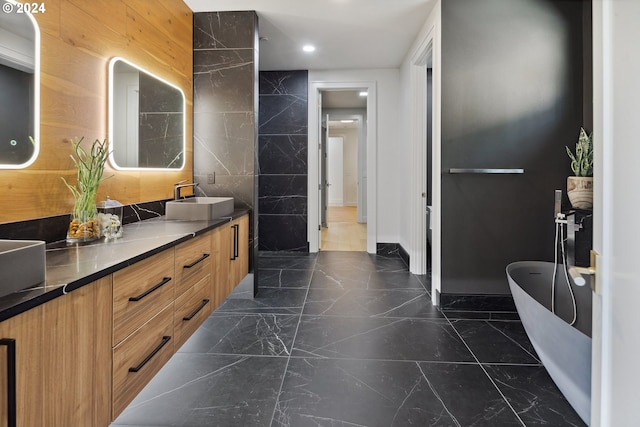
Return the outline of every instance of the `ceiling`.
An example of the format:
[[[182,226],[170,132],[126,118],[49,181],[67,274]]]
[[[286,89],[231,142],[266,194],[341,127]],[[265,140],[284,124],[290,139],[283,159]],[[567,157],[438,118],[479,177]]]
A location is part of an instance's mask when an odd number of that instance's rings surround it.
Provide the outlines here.
[[[183,0],[195,12],[206,12],[255,10],[259,16],[260,50],[259,67],[261,71],[398,68],[423,25],[436,0]],[[304,53],[301,47],[306,44],[313,44],[317,50],[312,53]]]

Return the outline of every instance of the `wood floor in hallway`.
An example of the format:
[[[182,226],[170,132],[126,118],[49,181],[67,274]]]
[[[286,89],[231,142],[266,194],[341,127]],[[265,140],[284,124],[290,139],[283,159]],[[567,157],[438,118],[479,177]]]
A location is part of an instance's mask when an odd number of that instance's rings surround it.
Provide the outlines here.
[[[327,219],[328,227],[323,227],[322,232],[321,250],[326,251],[366,251],[366,243],[367,233],[366,224],[361,224],[357,222],[357,207],[353,206],[328,206]]]

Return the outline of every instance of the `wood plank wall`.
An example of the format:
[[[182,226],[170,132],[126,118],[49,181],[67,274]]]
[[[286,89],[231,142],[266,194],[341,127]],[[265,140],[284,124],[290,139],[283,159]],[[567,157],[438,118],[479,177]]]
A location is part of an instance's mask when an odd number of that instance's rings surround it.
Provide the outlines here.
[[[44,0],[46,11],[36,16],[41,32],[41,89],[40,112],[41,151],[35,163],[23,170],[0,170],[0,223],[57,215],[72,212],[73,197],[62,181],[61,176],[75,183],[76,172],[71,157],[71,138],[84,136],[86,144],[107,138],[108,82],[108,61],[115,56],[122,57],[174,84],[182,89],[187,99],[186,132],[187,148],[185,168],[181,171],[160,172],[146,171],[117,171],[107,165],[104,176],[114,175],[102,183],[98,195],[98,202],[108,196],[125,204],[171,198],[175,181],[193,178],[192,150],[193,121],[192,84],[192,11],[180,0]]]

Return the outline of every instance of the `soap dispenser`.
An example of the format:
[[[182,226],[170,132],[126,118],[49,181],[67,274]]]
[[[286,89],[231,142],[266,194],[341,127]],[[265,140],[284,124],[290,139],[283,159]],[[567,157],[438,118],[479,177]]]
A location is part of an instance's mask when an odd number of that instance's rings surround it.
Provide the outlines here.
[[[107,196],[106,200],[97,203],[98,219],[99,222],[101,235],[107,240],[118,238],[122,236],[123,232],[122,223],[123,209],[123,205],[119,202],[115,200],[111,200],[109,196]]]

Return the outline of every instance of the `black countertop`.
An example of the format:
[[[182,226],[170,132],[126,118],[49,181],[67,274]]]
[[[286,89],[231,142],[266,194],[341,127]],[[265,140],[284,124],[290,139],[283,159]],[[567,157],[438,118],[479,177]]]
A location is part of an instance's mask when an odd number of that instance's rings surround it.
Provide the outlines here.
[[[141,221],[124,226],[123,237],[110,241],[105,241],[104,238],[85,244],[67,244],[63,242],[46,245],[46,278],[44,283],[0,298],[0,322],[95,281],[112,273],[219,226],[248,213],[246,209],[235,211],[231,217],[226,217],[211,221],[189,221],[167,220],[163,217]]]

